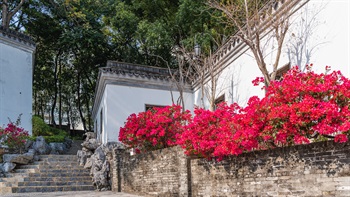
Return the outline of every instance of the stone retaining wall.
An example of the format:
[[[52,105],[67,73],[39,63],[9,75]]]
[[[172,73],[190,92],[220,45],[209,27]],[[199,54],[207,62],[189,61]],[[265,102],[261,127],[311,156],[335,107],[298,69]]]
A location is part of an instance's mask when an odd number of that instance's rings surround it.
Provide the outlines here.
[[[120,191],[150,196],[272,196],[350,196],[350,143],[339,144],[331,142],[322,142],[306,145],[302,145],[263,151],[256,151],[228,158],[220,162],[210,161],[203,159],[187,159],[181,148],[176,147],[138,155],[130,156],[125,153],[113,155],[115,159],[120,158],[120,167],[114,166],[114,171],[120,170]],[[117,173],[113,178],[113,184],[118,184]]]
[[[114,168],[112,169],[113,179],[112,189],[115,191],[120,191],[144,195],[157,196],[188,196],[187,191],[187,159],[180,147],[173,147],[175,148],[164,149],[143,154],[131,156],[127,153],[117,152],[121,150],[115,150],[114,155]],[[119,165],[119,169],[115,167]]]

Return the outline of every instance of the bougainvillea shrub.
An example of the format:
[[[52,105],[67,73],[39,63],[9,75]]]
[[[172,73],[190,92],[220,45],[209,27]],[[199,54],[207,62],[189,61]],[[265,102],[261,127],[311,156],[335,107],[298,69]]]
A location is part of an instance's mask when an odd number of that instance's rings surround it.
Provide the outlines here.
[[[186,128],[179,143],[185,150],[186,154],[203,156],[208,158],[215,157],[219,159],[228,155],[237,155],[243,152],[297,144],[309,143],[312,141],[333,138],[337,142],[347,142],[350,129],[350,112],[349,108],[350,96],[350,81],[338,71],[327,74],[316,74],[309,69],[307,72],[301,72],[296,66],[286,74],[282,81],[273,81],[266,91],[266,96],[261,99],[255,96],[251,97],[248,102],[246,107],[241,108],[235,104],[229,106],[221,105],[218,110],[213,112],[202,109],[196,109],[194,118]],[[252,82],[256,85],[263,81],[259,78]]]
[[[130,115],[124,127],[120,131],[120,141],[130,146],[142,150],[152,150],[172,146],[178,144],[184,148],[186,154],[219,159],[229,155],[238,155],[244,152],[298,144],[303,144],[333,138],[335,142],[343,143],[348,141],[348,136],[350,132],[350,80],[343,76],[339,71],[329,73],[329,68],[326,68],[326,73],[320,74],[314,73],[309,65],[307,72],[302,72],[296,67],[287,72],[281,81],[272,81],[266,92],[265,97],[261,99],[255,96],[250,98],[245,108],[241,107],[236,104],[229,105],[221,104],[215,112],[199,108],[194,110],[194,118],[190,118],[189,112],[182,113],[178,105]],[[262,78],[258,78],[252,82],[255,86],[263,82]]]
[[[234,154],[240,154],[241,150],[234,141],[234,137],[233,132],[234,130],[233,119],[237,113],[241,108],[236,104],[229,106],[225,104],[220,104],[215,111],[206,110],[201,108],[197,108],[193,111],[195,115],[192,121],[185,127],[185,131],[183,132],[181,137],[178,142],[185,150],[185,153],[189,155],[198,155],[204,157],[219,157],[223,155]]]
[[[6,146],[10,149],[18,149],[20,150],[24,145],[28,136],[28,132],[23,129],[16,124],[12,122],[9,122],[5,128],[1,128],[0,126],[0,142],[1,144]]]
[[[187,123],[191,119],[191,115],[189,111],[183,112],[181,107],[177,105],[172,105],[174,106],[170,106],[159,108],[154,108],[145,112],[141,112],[137,114],[131,114],[127,119],[127,121],[124,126],[120,128],[119,140],[131,148],[135,148],[137,152],[138,151],[144,152],[145,151],[154,150],[168,147],[176,145],[178,139],[181,135],[183,131],[183,125]]]
[[[349,123],[350,119],[349,107],[350,97],[350,81],[342,75],[340,71],[335,71],[328,74],[319,74],[315,73],[309,69],[308,71],[303,73],[295,67],[286,74],[281,82],[275,81],[268,87],[266,96],[261,101],[266,111],[266,122],[262,130],[260,135],[273,142],[275,146],[309,143],[311,139],[331,138],[335,136],[335,142],[343,142],[347,141],[347,135],[350,131],[350,127]]]

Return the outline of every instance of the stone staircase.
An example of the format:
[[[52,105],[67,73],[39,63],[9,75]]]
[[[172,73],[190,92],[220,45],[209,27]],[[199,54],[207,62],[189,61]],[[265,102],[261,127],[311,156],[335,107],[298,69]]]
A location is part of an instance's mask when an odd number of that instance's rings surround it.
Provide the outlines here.
[[[29,165],[24,165],[20,166],[12,173],[7,174],[6,178],[0,178],[0,194],[13,193],[42,192],[76,191],[95,190],[88,170],[78,165],[77,158],[75,155],[41,155],[40,160]]]

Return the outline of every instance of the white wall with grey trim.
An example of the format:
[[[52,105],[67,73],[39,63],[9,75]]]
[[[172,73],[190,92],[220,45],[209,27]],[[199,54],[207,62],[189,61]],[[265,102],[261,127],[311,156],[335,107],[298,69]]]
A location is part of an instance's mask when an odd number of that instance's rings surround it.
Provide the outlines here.
[[[34,46],[27,46],[27,44],[18,42],[14,39],[0,35],[0,126],[3,127],[9,123],[9,119],[14,122],[16,121],[20,114],[22,114],[21,119],[21,126],[31,134],[32,132],[32,92],[33,70],[33,55],[35,48]]]
[[[313,70],[318,73],[325,73],[325,66],[331,66],[331,70],[340,70],[346,77],[350,77],[350,1],[346,0],[311,0],[293,14],[290,19],[291,24],[285,39],[279,66],[280,67],[290,62],[292,66],[300,66],[303,70],[306,64],[313,64]],[[262,86],[257,87],[253,86],[252,81],[257,77],[263,77],[250,51],[247,47],[237,51],[233,51],[226,55],[232,57],[220,62],[220,66],[224,69],[220,74],[216,98],[224,94],[226,101],[230,104],[236,102],[241,105],[246,105],[249,98],[255,96],[264,97],[264,90],[261,89]],[[266,47],[264,51],[269,69],[271,71],[273,61],[276,51],[276,45],[265,37],[263,42]],[[201,88],[195,88],[194,97],[195,105],[201,105]],[[303,58],[298,61],[295,57],[296,50],[295,46],[299,47],[300,54]],[[208,98],[204,98],[205,102],[205,108],[209,108]],[[303,46],[303,51],[300,51],[300,46]],[[300,1],[301,4],[306,1]],[[304,36],[308,36],[306,40]]]
[[[172,98],[170,90],[151,89],[138,87],[123,86],[112,84],[107,84],[105,88],[103,97],[98,108],[98,112],[95,118],[95,123],[96,121],[98,125],[94,128],[97,128],[97,136],[101,143],[104,143],[118,141],[120,127],[123,127],[126,121],[128,116],[132,113],[136,113],[145,111],[145,104],[154,105],[159,105],[161,106],[172,105]],[[184,93],[185,107],[186,109],[193,110],[193,93]],[[179,96],[179,92],[175,91],[172,91],[173,96],[175,103]],[[101,134],[100,116],[101,108],[103,115],[102,126],[103,130]]]

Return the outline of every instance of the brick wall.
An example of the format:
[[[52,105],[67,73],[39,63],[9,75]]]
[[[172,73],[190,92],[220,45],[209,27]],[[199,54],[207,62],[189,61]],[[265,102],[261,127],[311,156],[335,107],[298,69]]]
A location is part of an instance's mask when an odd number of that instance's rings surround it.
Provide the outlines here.
[[[122,192],[151,196],[187,196],[187,159],[180,147],[171,148],[155,151],[144,154],[140,154],[132,156],[126,153],[121,154],[120,171],[120,177],[119,182]],[[117,175],[117,168],[113,168],[112,173],[114,174],[113,179],[113,190],[117,191],[118,180]],[[114,167],[118,162],[117,151],[115,151]]]
[[[340,144],[329,142],[321,142],[313,144],[282,148],[278,148],[273,150],[259,151],[243,154],[237,157],[230,157],[220,162],[210,161],[203,159],[186,159],[181,148],[177,147],[133,156],[129,156],[124,153],[121,157],[121,191],[150,196],[243,196],[350,196],[350,143]],[[113,185],[116,179],[113,177]]]
[[[336,144],[332,142],[313,143],[311,144],[264,151],[257,151],[230,158],[221,162],[211,162],[201,159],[192,160],[191,166],[192,174],[192,190],[193,196],[339,196],[350,195],[350,172],[349,168],[350,160],[350,144]]]

